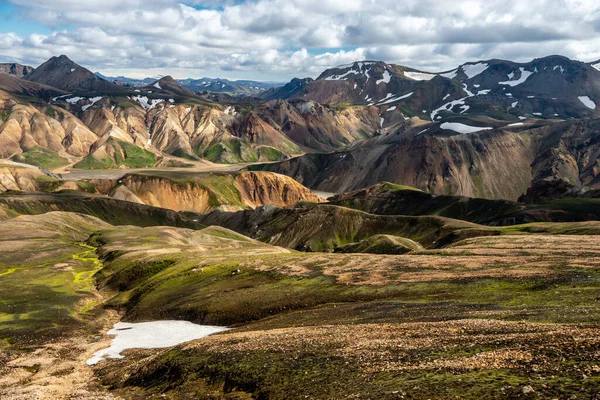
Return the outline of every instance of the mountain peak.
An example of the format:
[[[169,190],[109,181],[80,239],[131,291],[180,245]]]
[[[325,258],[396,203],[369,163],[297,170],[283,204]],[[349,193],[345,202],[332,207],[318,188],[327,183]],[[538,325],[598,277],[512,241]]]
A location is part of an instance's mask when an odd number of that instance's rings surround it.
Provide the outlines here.
[[[54,56],[42,64],[26,77],[29,80],[58,88],[70,92],[107,92],[120,90],[120,87],[101,78],[95,75],[90,71],[74,62],[65,55]]]

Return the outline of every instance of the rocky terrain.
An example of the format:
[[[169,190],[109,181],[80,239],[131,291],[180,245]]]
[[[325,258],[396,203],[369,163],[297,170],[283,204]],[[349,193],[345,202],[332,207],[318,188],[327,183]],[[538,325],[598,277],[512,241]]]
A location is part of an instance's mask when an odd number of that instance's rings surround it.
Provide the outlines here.
[[[222,80],[178,81],[169,76],[136,81],[95,74],[60,55],[33,69],[18,65],[0,65],[0,399],[302,399],[595,398],[600,390],[598,323],[600,316],[600,140],[596,106],[600,98],[600,74],[595,66],[553,55],[527,63],[493,60],[466,63],[449,72],[433,73],[377,61],[361,61],[325,70],[315,79],[296,79],[280,87]],[[135,323],[183,323],[220,332],[208,337],[194,336],[167,343],[155,331],[103,359],[103,349],[122,346],[122,334],[133,335]]]

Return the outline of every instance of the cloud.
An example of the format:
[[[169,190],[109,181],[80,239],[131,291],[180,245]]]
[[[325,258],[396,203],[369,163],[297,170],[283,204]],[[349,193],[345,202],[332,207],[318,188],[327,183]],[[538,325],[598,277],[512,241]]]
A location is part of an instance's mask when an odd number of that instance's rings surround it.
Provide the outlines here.
[[[93,69],[141,73],[145,69],[159,70],[167,73],[174,69],[190,76],[211,72],[265,79],[287,79],[294,76],[316,76],[325,68],[363,58],[378,59],[430,70],[446,70],[466,61],[491,58],[507,58],[521,61],[556,53],[579,59],[591,60],[600,58],[600,4],[596,1],[574,0],[472,0],[457,2],[434,0],[205,0],[181,2],[176,0],[130,0],[125,4],[120,0],[55,0],[42,3],[36,0],[11,0],[17,7],[17,18],[35,21],[53,29],[51,34],[32,33],[24,37],[11,33],[0,33],[0,57],[36,65],[53,55],[64,54]]]

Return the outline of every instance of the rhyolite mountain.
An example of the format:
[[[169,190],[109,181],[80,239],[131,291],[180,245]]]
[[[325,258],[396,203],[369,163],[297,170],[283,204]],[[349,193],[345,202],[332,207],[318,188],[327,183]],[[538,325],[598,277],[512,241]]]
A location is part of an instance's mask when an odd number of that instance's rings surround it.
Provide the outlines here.
[[[102,79],[63,56],[52,58],[22,79],[14,75],[0,74],[2,122],[0,129],[1,156],[49,166],[74,164],[82,168],[107,168],[157,165],[167,156],[228,163],[266,161],[283,161],[262,167],[289,175],[315,189],[337,192],[367,187],[383,180],[417,187],[430,193],[515,200],[539,181],[561,179],[579,189],[598,187],[598,157],[596,104],[600,99],[600,73],[594,65],[558,56],[545,57],[526,63],[494,60],[465,63],[453,70],[436,74],[376,61],[364,61],[325,70],[317,79],[295,79],[284,86],[263,91],[262,100],[256,97],[239,98],[225,93],[194,93],[169,76],[135,87],[117,85]],[[308,154],[286,161],[300,152]]]
[[[58,57],[53,57],[38,67],[32,72],[26,76],[27,80],[55,87],[68,92],[99,92],[103,93],[110,92],[117,92],[121,90],[119,86],[113,83],[107,81],[97,76],[87,69],[73,62],[65,54]]]
[[[140,88],[120,86],[97,77],[65,57],[54,57],[39,67],[25,80],[6,74],[0,74],[0,89],[4,92],[1,107],[3,120],[0,126],[1,157],[25,161],[48,167],[70,164],[83,168],[139,167],[156,165],[164,155],[229,163],[264,160],[281,160],[292,154],[314,151],[330,151],[371,136],[379,131],[379,113],[377,108],[360,106],[337,110],[312,102],[300,101],[288,102],[284,101],[220,104],[191,92],[168,75]],[[59,89],[36,82],[36,80],[52,83],[64,89]]]
[[[596,105],[600,100],[600,71],[592,65],[598,64],[576,61],[560,56],[549,56],[526,63],[519,63],[503,60],[489,60],[463,64],[453,70],[439,73],[425,72],[402,66],[373,61],[362,61],[325,70],[316,80],[294,81],[287,84],[288,90],[275,90],[262,95],[271,98],[300,98],[332,105],[348,103],[353,104],[376,105],[387,108],[395,107],[402,110],[405,117],[417,116],[422,119],[437,121],[456,114],[491,116],[506,120],[516,120],[528,118],[546,118],[550,119],[583,118],[596,116],[598,111]]]
[[[577,187],[600,188],[600,119],[536,123],[515,126],[497,121],[484,121],[495,124],[494,128],[484,128],[468,133],[461,133],[449,128],[459,129],[472,126],[457,122],[443,124],[431,123],[404,130],[400,130],[356,143],[344,151],[324,154],[309,154],[278,163],[251,167],[286,174],[307,186],[319,190],[338,193],[367,187],[383,181],[415,187],[436,194],[516,200],[535,183],[546,180],[563,180]],[[482,124],[481,120],[470,120],[471,124]]]
[[[10,74],[22,78],[27,75],[33,72],[34,68],[29,66],[23,65],[16,63],[0,63],[0,73]]]

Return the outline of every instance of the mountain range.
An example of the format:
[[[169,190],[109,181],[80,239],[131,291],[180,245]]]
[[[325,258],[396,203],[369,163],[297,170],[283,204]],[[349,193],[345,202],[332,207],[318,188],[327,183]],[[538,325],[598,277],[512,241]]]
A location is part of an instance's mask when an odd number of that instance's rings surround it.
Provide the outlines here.
[[[181,165],[202,160],[223,163],[270,161],[274,163],[250,167],[287,174],[310,187],[329,192],[361,189],[383,180],[413,186],[432,193],[515,200],[539,181],[560,180],[579,188],[600,189],[599,140],[596,103],[600,102],[600,64],[579,62],[560,56],[550,56],[523,63],[499,60],[470,62],[444,72],[429,72],[378,61],[361,61],[325,70],[316,78],[295,79],[282,86],[245,81],[174,79],[169,76],[154,80],[104,79],[63,56],[53,57],[35,69],[15,64],[2,64],[0,76],[0,156],[51,168],[72,165],[78,168],[144,167],[166,162]],[[232,88],[233,83],[254,89]]]

